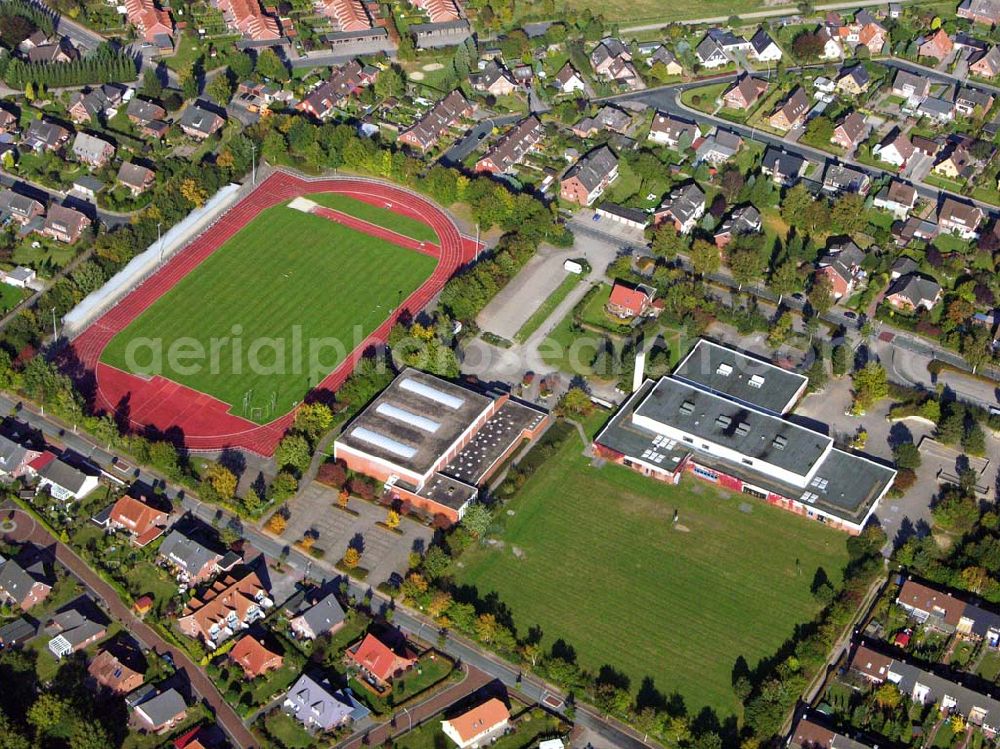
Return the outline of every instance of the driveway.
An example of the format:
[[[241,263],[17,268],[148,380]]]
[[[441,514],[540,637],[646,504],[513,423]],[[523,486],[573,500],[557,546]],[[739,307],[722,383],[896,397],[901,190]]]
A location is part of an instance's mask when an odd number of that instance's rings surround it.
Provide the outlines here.
[[[536,253],[514,279],[497,294],[478,316],[477,321],[481,329],[513,341],[515,335],[536,310],[552,293],[567,276],[568,272],[563,267],[564,262],[575,255],[575,249],[555,251],[548,253]]]
[[[325,551],[325,559],[332,564],[341,558],[349,545],[359,545],[362,550],[361,566],[369,570],[368,582],[375,585],[388,579],[395,572],[404,573],[409,565],[408,554],[415,549],[427,549],[434,533],[431,529],[408,518],[402,518],[399,527],[401,535],[375,525],[385,520],[386,508],[358,499],[351,500],[350,509],[358,513],[357,517],[336,507],[338,492],[315,481],[288,505],[291,514],[282,538],[290,544],[300,540],[306,531],[319,532],[314,546]]]

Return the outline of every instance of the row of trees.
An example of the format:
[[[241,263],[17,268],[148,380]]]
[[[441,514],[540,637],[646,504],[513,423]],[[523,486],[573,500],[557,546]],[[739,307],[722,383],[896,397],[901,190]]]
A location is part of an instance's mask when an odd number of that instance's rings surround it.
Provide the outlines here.
[[[107,49],[102,53],[64,63],[31,63],[18,59],[12,59],[7,66],[3,76],[6,83],[13,88],[24,90],[28,84],[52,88],[116,82],[131,82],[137,78],[137,68],[135,60],[126,52]]]

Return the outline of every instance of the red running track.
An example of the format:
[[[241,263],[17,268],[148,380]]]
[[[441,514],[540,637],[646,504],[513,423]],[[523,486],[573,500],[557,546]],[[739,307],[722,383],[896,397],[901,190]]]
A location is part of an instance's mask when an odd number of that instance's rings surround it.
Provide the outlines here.
[[[317,389],[336,391],[352,371],[367,348],[384,342],[397,318],[405,312],[414,314],[425,308],[459,267],[473,258],[477,250],[475,242],[462,236],[451,218],[431,201],[390,184],[347,178],[307,181],[281,171],[269,175],[253,192],[229,210],[157,272],[97,320],[72,342],[78,357],[96,376],[95,410],[116,413],[135,429],[180,430],[187,448],[204,452],[239,447],[269,457],[294,418],[294,411],[262,425],[230,413],[231,405],[160,376],[145,379],[99,362],[102,352],[112,338],[265,209],[296,197],[323,192],[340,193],[405,215],[429,225],[439,237],[439,245],[420,242],[332,209],[316,208],[314,213],[403,246],[439,258],[434,272],[413,294],[318,384]]]

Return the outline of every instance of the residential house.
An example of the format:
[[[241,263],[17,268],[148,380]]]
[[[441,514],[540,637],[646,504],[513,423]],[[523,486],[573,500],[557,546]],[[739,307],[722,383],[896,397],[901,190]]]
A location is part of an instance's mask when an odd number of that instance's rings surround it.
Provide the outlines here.
[[[842,95],[851,96],[859,96],[867,90],[871,82],[870,76],[867,70],[864,66],[859,64],[842,71],[838,77],[836,83],[836,91]]]
[[[612,105],[605,105],[592,117],[586,117],[572,127],[572,132],[580,138],[590,138],[603,130],[620,133],[626,135],[632,123],[632,117],[623,110]]]
[[[608,146],[600,146],[581,157],[563,176],[560,182],[560,192],[562,199],[584,206],[590,206],[618,176],[618,159]]]
[[[144,136],[162,139],[166,134],[169,127],[165,121],[166,113],[164,108],[154,103],[135,97],[130,100],[126,108],[127,117],[140,131]]]
[[[77,93],[72,97],[67,111],[75,123],[92,123],[103,115],[113,116],[116,107],[122,103],[125,89],[117,84],[104,84],[99,88]]]
[[[910,257],[903,255],[898,258],[892,265],[890,269],[890,281],[894,281],[903,276],[915,273],[919,271],[919,265],[915,260]]]
[[[218,0],[213,3],[222,13],[224,20],[230,28],[244,35],[248,40],[258,42],[275,41],[281,38],[281,29],[277,20],[271,13],[262,11],[259,0]]]
[[[94,688],[105,690],[116,695],[123,695],[131,692],[141,687],[144,681],[144,673],[139,669],[138,659],[133,651],[126,652],[126,648],[118,648],[108,647],[100,650],[90,662],[87,669],[89,680]]]
[[[827,277],[830,281],[834,299],[838,300],[851,294],[855,291],[859,283],[864,280],[866,274],[861,267],[866,255],[853,241],[847,240],[832,244],[818,261],[816,273]]]
[[[494,96],[503,96],[512,94],[519,89],[518,83],[508,69],[496,60],[490,60],[481,72],[473,73],[470,77],[471,84],[474,90],[490,94]]]
[[[168,513],[147,503],[142,499],[136,498],[126,494],[117,500],[112,507],[107,519],[107,528],[112,529],[120,529],[126,531],[130,536],[132,543],[139,547],[143,547],[163,534],[168,520]]]
[[[180,580],[192,584],[196,584],[207,579],[216,572],[217,567],[223,556],[208,548],[195,539],[184,534],[175,528],[166,537],[158,549],[158,556],[174,569]]]
[[[499,699],[494,697],[468,711],[441,722],[442,731],[461,749],[476,749],[486,746],[506,730],[509,724],[510,713],[506,705]]]
[[[735,237],[759,233],[762,226],[762,218],[760,212],[752,205],[745,205],[734,210],[723,222],[713,237],[716,246],[723,250]]]
[[[99,193],[105,189],[105,183],[88,174],[84,174],[74,179],[72,189],[70,194],[91,202],[96,202],[96,198]]]
[[[968,86],[959,86],[955,96],[955,108],[962,116],[971,117],[975,115],[977,111],[984,114],[990,111],[994,101],[994,97],[987,91],[972,88]]]
[[[241,668],[246,678],[250,680],[256,679],[269,671],[281,668],[284,662],[282,654],[273,650],[264,642],[264,638],[250,634],[245,634],[228,653],[228,659]]]
[[[24,475],[30,462],[42,454],[39,451],[25,447],[0,434],[0,477],[18,478]],[[18,288],[27,288],[35,279],[35,272],[31,269],[20,267],[5,274],[4,282]]]
[[[856,13],[852,22],[840,24],[836,29],[838,37],[847,45],[854,49],[860,46],[866,47],[873,56],[881,53],[888,39],[888,31],[867,10],[863,9]]]
[[[415,0],[414,5],[418,8],[424,10],[427,14],[432,24],[439,24],[452,23],[460,20],[463,16],[462,8],[458,0]]]
[[[942,146],[937,141],[918,135],[911,136],[911,142],[915,150],[920,152],[930,157],[935,156]]]
[[[809,98],[802,87],[798,86],[778,109],[769,117],[769,123],[773,128],[783,131],[790,130],[803,124],[811,106]]]
[[[678,233],[687,234],[696,226],[697,222],[704,214],[706,206],[705,200],[706,195],[695,182],[690,182],[671,191],[668,197],[655,212],[654,223],[659,224],[665,221],[671,222]]]
[[[683,67],[678,61],[675,55],[664,45],[660,43],[647,58],[647,64],[652,67],[658,64],[662,64],[667,74],[671,76],[678,76],[683,74]]]
[[[958,30],[953,37],[954,50],[956,54],[968,53],[967,57],[987,51],[989,45],[980,39]]]
[[[898,70],[893,80],[891,91],[892,95],[904,98],[912,102],[918,102],[929,95],[930,89],[930,77],[918,75],[904,70]]]
[[[155,173],[152,169],[127,161],[121,164],[117,174],[117,181],[129,190],[133,197],[136,197],[150,188],[155,181]]]
[[[297,719],[307,728],[322,731],[329,731],[351,721],[355,721],[367,715],[367,711],[358,703],[349,690],[345,689],[335,690],[328,678],[315,679],[304,673],[291,687],[286,694],[283,703],[283,710]]]
[[[833,34],[827,26],[821,26],[816,33],[822,44],[822,51],[819,56],[822,60],[835,60],[844,57],[844,49],[838,35]]]
[[[484,156],[476,162],[475,171],[492,173],[496,174],[509,172],[534,150],[544,137],[544,128],[536,116],[531,115],[511,127]]]
[[[708,69],[714,69],[725,65],[729,63],[730,59],[718,41],[709,34],[696,47],[695,54],[698,61],[701,66]]]
[[[475,109],[475,105],[471,104],[457,88],[438,102],[411,127],[400,135],[398,139],[400,143],[425,152],[436,145],[448,130],[456,125],[464,117],[471,116]]]
[[[25,617],[20,617],[0,626],[0,648],[9,649],[23,645],[28,640],[34,637],[37,633],[37,626]]]
[[[137,29],[147,44],[153,44],[161,50],[172,50],[171,38],[174,34],[174,24],[169,12],[157,6],[154,0],[125,0],[124,4],[128,21]]]
[[[898,168],[903,168],[912,156],[915,150],[909,138],[900,130],[896,128],[885,137],[881,143],[875,145],[872,150],[873,155],[877,157],[882,161]]]
[[[736,156],[743,142],[742,138],[735,132],[723,130],[717,130],[716,132],[700,141],[695,150],[695,164],[700,164],[704,162],[717,166]]]
[[[890,283],[886,293],[885,299],[891,306],[904,311],[910,312],[922,309],[929,311],[939,302],[942,294],[942,287],[934,280],[916,273],[910,273],[898,277]]]
[[[633,87],[641,84],[641,80],[632,62],[632,56],[628,46],[618,39],[609,37],[600,41],[590,55],[590,62],[596,75],[607,80],[620,82]]]
[[[862,170],[847,165],[836,163],[831,163],[827,166],[824,176],[822,187],[824,191],[834,194],[848,193],[867,194],[871,184],[870,176]]]
[[[979,162],[964,144],[956,144],[933,166],[933,172],[953,180],[968,180],[973,177],[977,169]]]
[[[29,50],[27,54],[28,62],[32,64],[62,64],[71,62],[79,57],[79,53],[66,38],[61,38],[58,42],[40,45]]]
[[[179,125],[185,134],[197,140],[205,140],[223,127],[225,120],[222,116],[197,104],[191,104],[184,109],[179,121]]]
[[[181,694],[174,689],[170,688],[144,700],[133,708],[133,726],[141,731],[163,734],[169,731],[185,719],[187,706]]]
[[[944,28],[940,28],[935,31],[923,39],[918,48],[918,56],[932,58],[942,62],[948,58],[952,53],[954,46],[953,41]]]
[[[763,174],[770,176],[775,183],[781,185],[789,185],[797,182],[805,170],[807,162],[801,156],[783,151],[770,146],[766,150],[761,165],[761,170]]]
[[[656,143],[668,146],[669,148],[681,150],[692,145],[699,136],[698,126],[694,123],[657,111],[652,120],[648,138]]]
[[[978,237],[978,230],[985,217],[984,211],[976,205],[960,202],[952,198],[948,197],[943,200],[938,216],[938,226],[942,232],[956,234],[966,240],[972,240]]]
[[[96,475],[88,474],[57,458],[46,463],[38,472],[39,482],[36,488],[36,494],[47,490],[52,498],[65,502],[79,500],[98,487],[99,481]],[[48,233],[48,226],[57,210],[71,211],[59,206],[51,206],[46,222],[46,235],[55,236]],[[59,238],[66,236],[63,231],[75,231],[67,224],[58,224]],[[72,213],[82,216],[73,210]],[[57,216],[56,221],[61,221]]]
[[[843,118],[835,127],[831,142],[839,146],[849,153],[867,138],[867,128],[865,119],[858,111],[852,111]]]
[[[310,605],[292,618],[289,622],[291,631],[300,639],[311,640],[323,634],[333,634],[343,627],[345,622],[345,613],[333,593],[329,593],[318,601]]]
[[[102,139],[80,131],[76,136],[72,148],[73,155],[81,162],[93,168],[100,168],[107,164],[114,155],[115,151],[114,145]]]
[[[760,26],[749,42],[751,46],[750,56],[759,62],[776,62],[782,59],[783,52],[773,39],[763,27]]]
[[[418,657],[400,635],[398,643],[391,647],[369,632],[360,644],[346,651],[345,655],[347,662],[360,670],[366,680],[382,688],[417,664]]]
[[[935,705],[942,713],[962,716],[968,725],[981,728],[987,738],[994,738],[1000,728],[1000,701],[931,672],[873,650],[862,644],[858,646],[850,662],[850,669],[873,684],[881,684],[887,681],[892,682],[906,698],[919,705]]]
[[[0,134],[11,134],[17,131],[19,124],[19,120],[15,113],[3,108],[0,108]]]
[[[75,244],[80,238],[84,230],[91,225],[91,221],[84,213],[59,205],[50,205],[42,229],[43,235],[67,244]],[[80,484],[80,481],[70,478],[72,484]]]
[[[44,215],[45,209],[41,203],[33,199],[15,192],[9,189],[2,189],[0,193],[0,212],[22,226],[27,224],[36,218]]]
[[[553,79],[554,83],[561,93],[567,94],[585,91],[586,87],[585,81],[572,65],[567,61]]]
[[[960,599],[946,591],[920,583],[908,578],[900,588],[895,602],[911,616],[923,625],[949,635],[957,632],[962,637],[978,640],[985,640],[989,647],[996,647],[1000,641],[1000,615]]]
[[[971,56],[969,62],[969,70],[972,75],[990,79],[995,78],[1000,72],[1000,47],[994,45],[987,51]]]
[[[372,66],[366,66],[353,59],[344,65],[334,68],[329,79],[321,83],[296,105],[296,109],[306,113],[319,120],[329,117],[338,108],[343,107],[348,100],[359,93],[374,82],[378,74],[378,69]]]
[[[90,618],[87,614],[76,608],[72,608],[59,613],[46,623],[45,630],[51,637],[47,646],[55,658],[60,659],[85,648],[104,637],[107,633],[107,628],[105,624]]]
[[[70,131],[57,124],[40,119],[30,122],[22,137],[22,144],[38,153],[44,150],[51,151],[56,151],[65,146],[70,137]]]
[[[898,220],[904,220],[916,203],[916,192],[915,188],[897,180],[891,180],[889,184],[881,189],[874,199],[874,207],[889,211]]]
[[[708,31],[708,36],[716,41],[720,47],[726,54],[731,56],[740,53],[750,53],[752,49],[750,42],[728,29],[717,27]]]
[[[630,319],[643,316],[651,309],[656,289],[643,284],[633,284],[616,280],[612,288],[608,301],[605,305],[605,309],[609,314],[622,319]]]
[[[744,72],[724,93],[722,99],[724,106],[735,109],[747,110],[767,91],[768,85],[766,81],[754,78]]]
[[[791,734],[788,741],[788,749],[869,749],[868,745],[831,730],[807,717],[803,717],[798,721]]]
[[[23,611],[27,611],[35,605],[45,600],[51,590],[51,586],[43,580],[44,570],[39,566],[30,567],[30,572],[12,559],[3,560],[0,556],[0,592],[0,600],[17,606]]]
[[[996,0],[963,0],[957,10],[957,17],[968,19],[974,22],[995,26],[1000,22],[1000,1]]]
[[[213,649],[238,632],[246,629],[256,621],[264,617],[264,611],[274,606],[257,574],[251,571],[241,575],[227,574],[219,578],[189,601],[178,620],[178,627],[187,636],[201,639],[209,649]]]
[[[954,103],[944,99],[933,97],[927,97],[917,106],[917,114],[923,117],[926,117],[938,123],[946,123],[954,120],[955,107]]]

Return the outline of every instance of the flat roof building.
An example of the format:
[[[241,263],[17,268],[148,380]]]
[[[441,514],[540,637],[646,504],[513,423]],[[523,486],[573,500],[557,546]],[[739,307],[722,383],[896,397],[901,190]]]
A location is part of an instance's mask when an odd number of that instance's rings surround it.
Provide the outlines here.
[[[835,448],[833,438],[783,418],[805,389],[807,378],[707,341],[700,341],[670,376],[644,382],[597,435],[594,449],[603,457],[665,481],[677,484],[685,471],[729,489],[742,492],[853,533],[860,532],[895,478],[896,471],[869,458]]]
[[[379,396],[353,420],[334,443],[334,457],[346,462],[348,467],[385,483],[387,491],[433,515],[445,515],[452,523],[460,519],[466,507],[478,494],[478,487],[524,439],[530,439],[540,433],[549,420],[546,412],[510,399],[508,393],[482,393],[409,367],[401,372]]]

